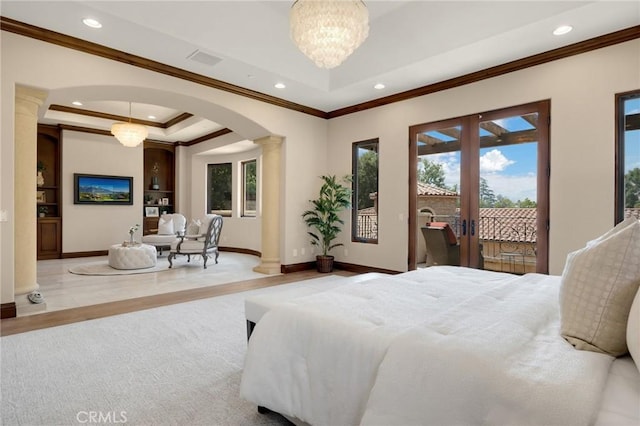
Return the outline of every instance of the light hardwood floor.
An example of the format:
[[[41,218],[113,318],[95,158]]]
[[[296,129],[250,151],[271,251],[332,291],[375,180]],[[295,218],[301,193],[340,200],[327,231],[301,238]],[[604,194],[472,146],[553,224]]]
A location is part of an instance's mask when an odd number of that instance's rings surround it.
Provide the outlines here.
[[[256,256],[225,252],[220,255],[220,266],[211,263],[205,271],[196,259],[189,265],[180,262],[173,270],[135,275],[93,276],[76,275],[68,272],[69,267],[75,264],[106,261],[106,257],[38,261],[38,283],[48,305],[46,312],[21,316],[0,321],[0,335],[5,336],[45,328],[178,303],[310,279],[322,275],[313,270],[268,276],[255,273],[250,269],[260,262]],[[333,271],[340,275],[354,275],[344,271]]]

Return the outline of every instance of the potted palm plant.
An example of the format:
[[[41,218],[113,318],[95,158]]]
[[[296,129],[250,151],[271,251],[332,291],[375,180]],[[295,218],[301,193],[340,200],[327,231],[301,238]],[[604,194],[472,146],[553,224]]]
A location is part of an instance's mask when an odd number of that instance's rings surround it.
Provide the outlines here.
[[[316,256],[318,272],[331,272],[333,269],[333,263],[334,257],[328,254],[330,250],[343,244],[333,244],[333,242],[341,231],[341,227],[345,222],[338,216],[341,211],[350,207],[351,197],[351,189],[341,182],[348,183],[352,180],[349,176],[339,179],[334,176],[320,176],[324,183],[320,189],[318,198],[310,201],[313,205],[313,208],[304,212],[302,216],[307,226],[316,230],[307,232],[311,237],[311,244],[319,247],[322,254]]]

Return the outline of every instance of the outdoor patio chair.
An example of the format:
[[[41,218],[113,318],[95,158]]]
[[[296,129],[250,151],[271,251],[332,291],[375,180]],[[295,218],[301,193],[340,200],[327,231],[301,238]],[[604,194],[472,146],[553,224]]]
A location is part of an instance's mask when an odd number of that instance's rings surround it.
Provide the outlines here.
[[[460,247],[452,228],[447,222],[432,222],[421,228],[425,240],[427,253],[426,260],[426,266],[443,265],[460,265]]]

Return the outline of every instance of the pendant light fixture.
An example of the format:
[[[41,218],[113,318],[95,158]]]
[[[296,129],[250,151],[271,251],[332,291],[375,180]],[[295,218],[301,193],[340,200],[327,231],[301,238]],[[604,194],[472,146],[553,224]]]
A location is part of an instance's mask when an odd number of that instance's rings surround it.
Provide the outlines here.
[[[118,122],[113,124],[111,128],[111,132],[121,144],[127,147],[135,147],[142,143],[148,135],[148,130],[145,126],[131,122],[131,102],[129,102],[129,122]]]
[[[290,17],[290,36],[301,51],[315,63],[318,67],[330,69],[338,66],[362,44],[367,37],[369,32],[368,11],[366,5],[360,0],[298,0],[291,6]]]

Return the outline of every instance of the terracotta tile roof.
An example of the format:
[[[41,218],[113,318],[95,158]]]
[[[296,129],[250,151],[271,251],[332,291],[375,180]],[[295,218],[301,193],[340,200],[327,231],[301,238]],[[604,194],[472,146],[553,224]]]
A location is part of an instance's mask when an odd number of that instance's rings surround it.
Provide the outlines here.
[[[479,208],[480,212],[479,235],[481,240],[498,241],[525,242],[536,243],[536,208]]]
[[[442,188],[432,185],[419,182],[417,184],[417,196],[445,196],[458,197],[459,195],[457,192]]]

